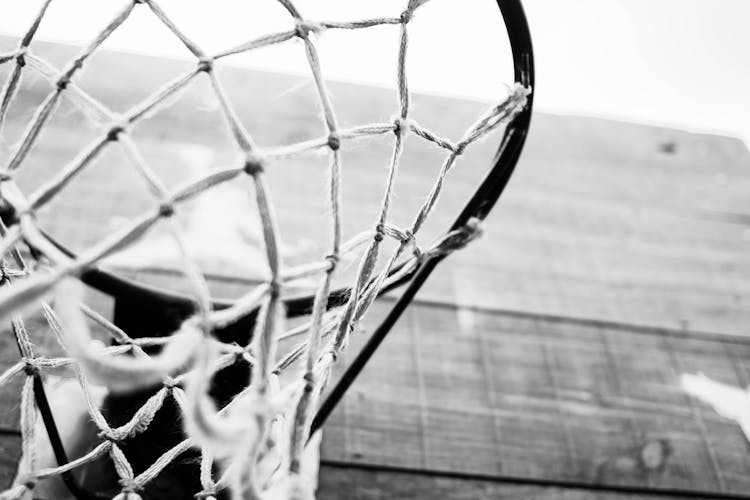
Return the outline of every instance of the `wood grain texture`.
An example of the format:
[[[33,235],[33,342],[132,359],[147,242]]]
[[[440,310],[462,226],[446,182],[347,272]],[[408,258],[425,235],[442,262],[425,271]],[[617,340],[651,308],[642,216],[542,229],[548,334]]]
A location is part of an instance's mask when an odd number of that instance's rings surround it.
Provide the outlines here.
[[[663,500],[664,496],[639,493],[635,494],[557,487],[506,484],[485,480],[461,479],[441,477],[428,477],[405,473],[371,470],[361,470],[353,468],[323,465],[320,472],[319,497],[328,500],[389,500],[394,499],[431,500],[437,498],[445,500],[473,500],[480,499],[515,500]],[[710,500],[715,497],[693,497],[697,500]]]
[[[337,461],[526,478],[538,477],[598,484],[631,485],[704,491],[743,492],[750,490],[750,452],[738,424],[718,416],[710,407],[686,397],[679,384],[680,374],[702,372],[714,379],[736,386],[746,386],[745,373],[750,366],[750,340],[721,339],[677,331],[648,331],[574,321],[423,304],[413,305],[368,366],[330,421],[321,456]]]

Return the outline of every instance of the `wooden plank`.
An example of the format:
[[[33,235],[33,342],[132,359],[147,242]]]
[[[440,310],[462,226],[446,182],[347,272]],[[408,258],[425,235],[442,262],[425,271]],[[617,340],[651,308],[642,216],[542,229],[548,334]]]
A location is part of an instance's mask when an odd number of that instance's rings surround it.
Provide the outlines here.
[[[644,500],[661,500],[669,497],[644,493],[633,494],[610,491],[593,491],[575,488],[510,484],[488,480],[472,479],[464,479],[422,475],[414,473],[372,469],[361,469],[343,466],[322,464],[320,474],[318,496],[327,500],[385,500],[396,499],[427,500],[438,498],[445,500],[471,500],[482,498],[525,500],[628,500],[636,498]],[[704,500],[716,498],[707,495]]]

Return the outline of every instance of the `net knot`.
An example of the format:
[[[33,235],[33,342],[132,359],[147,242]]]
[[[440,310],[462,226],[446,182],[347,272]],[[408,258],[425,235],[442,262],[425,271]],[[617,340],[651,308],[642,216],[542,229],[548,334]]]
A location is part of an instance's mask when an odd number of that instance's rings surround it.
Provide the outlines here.
[[[33,359],[29,358],[24,358],[24,371],[27,376],[37,376],[40,372],[39,367],[35,364]]]
[[[341,145],[341,139],[339,134],[334,131],[329,134],[327,142],[328,147],[333,151],[339,150]]]
[[[56,82],[56,85],[59,91],[65,90],[69,84],[74,73],[80,69],[83,65],[83,59],[79,57],[72,61],[65,71]]]
[[[454,148],[453,150],[455,154],[456,155],[460,155],[464,152],[468,142],[462,141],[458,143],[457,143]]]
[[[134,5],[137,5],[146,3],[145,0],[133,0]]]
[[[163,203],[159,207],[159,216],[165,218],[171,217],[175,212],[174,205],[168,201]]]
[[[340,256],[337,254],[333,254],[333,253],[325,256],[325,260],[328,261],[329,265],[328,272],[332,272],[336,267],[338,264],[340,260]]]
[[[204,56],[199,59],[198,64],[198,72],[209,72],[213,70],[213,65],[214,61],[213,57],[208,56]]]
[[[407,9],[402,12],[400,16],[401,23],[405,25],[409,23],[413,17],[413,10],[407,8]]]
[[[125,125],[122,123],[113,123],[107,133],[107,140],[111,142],[118,141],[120,133],[125,132]]]
[[[18,53],[15,58],[16,62],[19,67],[23,67],[26,65],[26,61],[25,57],[27,52],[27,47],[22,47],[24,48],[19,49]]]
[[[78,57],[70,63],[68,68],[65,72],[63,76],[69,80],[76,71],[80,70],[83,66],[84,59],[82,57]]]
[[[303,19],[297,19],[295,22],[295,28],[296,34],[299,38],[306,39],[308,38],[310,34],[317,34],[323,31],[324,29],[323,25],[317,22],[312,21]]]
[[[112,443],[117,443],[124,438],[114,430],[110,428],[104,429],[99,432],[98,435],[99,438],[106,440]]]
[[[398,136],[400,135],[403,136],[412,128],[413,122],[411,119],[400,117],[396,117],[398,118],[393,119],[394,129],[394,134]]]
[[[303,377],[303,378],[305,382],[304,391],[306,392],[310,392],[314,389],[315,385],[315,379],[314,374],[310,372],[306,372]]]
[[[259,155],[253,152],[248,152],[246,157],[244,166],[244,170],[248,175],[255,176],[264,172],[265,168],[265,160]]]
[[[394,226],[387,226],[383,229],[387,235],[401,242],[404,246],[411,247],[415,256],[420,259],[422,253],[421,249],[418,247],[415,235],[410,229],[402,230]]]
[[[68,75],[64,75],[56,82],[56,86],[59,92],[65,90],[70,82],[70,79]]]
[[[171,391],[175,387],[179,385],[179,383],[175,378],[171,377],[165,377],[165,378],[162,382],[163,387]]]
[[[278,299],[281,293],[282,284],[276,277],[269,282],[269,294],[272,299]]]
[[[385,226],[381,223],[380,223],[376,225],[375,230],[376,233],[374,237],[375,241],[380,242],[383,240],[385,233]]]

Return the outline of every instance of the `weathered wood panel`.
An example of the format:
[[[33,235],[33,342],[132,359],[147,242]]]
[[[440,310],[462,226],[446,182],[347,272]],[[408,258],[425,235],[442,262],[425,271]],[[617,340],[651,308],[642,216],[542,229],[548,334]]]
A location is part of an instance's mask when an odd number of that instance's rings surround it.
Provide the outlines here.
[[[617,485],[740,493],[750,489],[750,454],[740,428],[701,403],[687,398],[679,388],[679,374],[699,372],[729,384],[743,386],[750,366],[750,340],[709,337],[684,332],[651,330],[641,331],[610,325],[464,309],[418,303],[406,314],[327,425],[322,453],[324,460],[464,473]],[[19,443],[16,436],[3,438],[9,463],[0,468],[7,472]],[[4,407],[17,416],[17,393],[2,401]],[[357,335],[349,352],[354,354],[366,335]],[[9,342],[3,343],[4,353],[13,348]],[[377,316],[388,304],[378,304]],[[8,426],[17,428],[17,421],[7,421]]]
[[[550,487],[501,483],[489,480],[449,478],[373,469],[362,469],[323,464],[320,471],[319,497],[328,500],[390,500],[395,499],[430,500],[438,498],[444,500],[469,500],[484,499],[507,500],[629,500],[637,498],[643,500],[661,500],[669,497],[641,493],[631,493],[607,491],[597,491],[568,487]],[[716,498],[710,495],[703,497],[691,497],[697,500],[712,500]]]
[[[421,304],[414,304],[368,366],[330,422],[323,444],[322,457],[338,461],[527,478],[537,477],[597,484],[630,485],[710,491],[749,492],[750,453],[738,424],[718,416],[711,408],[686,396],[679,385],[680,374],[702,372],[711,378],[736,386],[746,386],[745,372],[750,368],[750,339],[723,339],[677,331],[635,329],[621,326]]]

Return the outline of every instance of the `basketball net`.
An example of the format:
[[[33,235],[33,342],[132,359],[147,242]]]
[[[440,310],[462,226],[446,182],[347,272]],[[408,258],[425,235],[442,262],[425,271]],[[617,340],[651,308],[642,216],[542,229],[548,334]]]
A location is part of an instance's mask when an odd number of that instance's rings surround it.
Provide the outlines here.
[[[475,225],[449,234],[430,245],[420,246],[416,237],[439,199],[445,178],[467,148],[520,112],[530,90],[516,84],[499,104],[492,107],[457,140],[442,138],[410,118],[410,94],[407,78],[408,23],[427,0],[409,0],[397,16],[346,22],[307,20],[290,0],[278,0],[294,22],[290,30],[267,35],[210,56],[177,27],[154,0],[129,2],[74,59],[60,71],[31,51],[30,44],[52,0],[47,0],[15,51],[0,55],[0,62],[13,65],[0,97],[0,127],[20,86],[23,72],[34,72],[49,80],[53,88],[36,110],[0,175],[0,195],[13,214],[12,222],[1,227],[2,285],[0,289],[0,316],[10,322],[22,356],[18,362],[0,376],[0,384],[25,375],[21,396],[22,478],[0,498],[30,498],[37,482],[86,465],[108,454],[123,488],[117,499],[137,499],[144,486],[187,449],[198,447],[201,453],[199,498],[209,498],[228,487],[236,498],[310,498],[315,492],[315,466],[307,470],[306,449],[312,417],[332,366],[381,290],[431,256],[461,247],[477,233]],[[80,273],[136,241],[157,223],[167,226],[181,253],[181,267],[190,284],[196,312],[170,337],[134,338],[84,305]],[[328,132],[323,137],[273,148],[259,147],[243,126],[214,68],[227,57],[296,39],[301,40],[317,92],[322,119]],[[241,176],[249,176],[262,228],[270,279],[245,292],[229,309],[213,310],[208,286],[191,253],[175,214],[181,204],[218,185]],[[213,170],[168,190],[151,168],[129,132],[141,119],[159,112],[168,100],[199,77],[209,80],[242,161],[229,168]],[[34,214],[50,202],[103,151],[119,144],[153,196],[153,208],[73,258],[61,251],[40,228]],[[195,56],[196,65],[123,114],[116,114],[77,85],[74,79],[89,58],[135,9],[149,10]],[[396,25],[400,39],[396,62],[398,105],[393,121],[341,129],[325,83],[315,40],[327,30],[361,30],[380,25]],[[273,198],[263,173],[280,160],[309,154],[327,150],[330,220],[328,252],[317,261],[293,268],[283,268]],[[84,456],[52,468],[38,468],[35,462],[36,433],[35,376],[61,366],[74,366],[87,403],[87,410],[99,432],[98,441]],[[350,239],[343,238],[341,202],[342,143],[393,134],[393,147],[374,225]],[[34,191],[24,194],[14,179],[61,99],[67,99],[100,121],[98,137]],[[402,153],[409,135],[443,149],[445,158],[410,225],[402,229],[391,224],[388,217]],[[145,430],[167,398],[173,398],[181,410],[187,438],[136,475],[120,443]],[[155,387],[153,395],[126,425],[112,428],[91,395],[92,386],[102,386],[116,395]],[[219,411],[207,393],[213,374],[242,357],[252,366],[247,388]],[[318,280],[312,310],[306,324],[287,330],[282,299],[286,283],[303,278]],[[48,358],[31,343],[21,312],[40,310],[68,355]],[[329,311],[327,305],[338,263],[346,255],[360,259],[347,304]],[[258,308],[259,313],[249,346],[221,343],[211,333]],[[96,345],[89,330],[92,321],[105,328],[114,341],[110,346]],[[279,339],[295,335],[303,339],[290,352],[277,352]],[[396,250],[383,257],[380,245],[386,237],[397,241]],[[162,346],[157,354],[147,354],[145,347]]]

